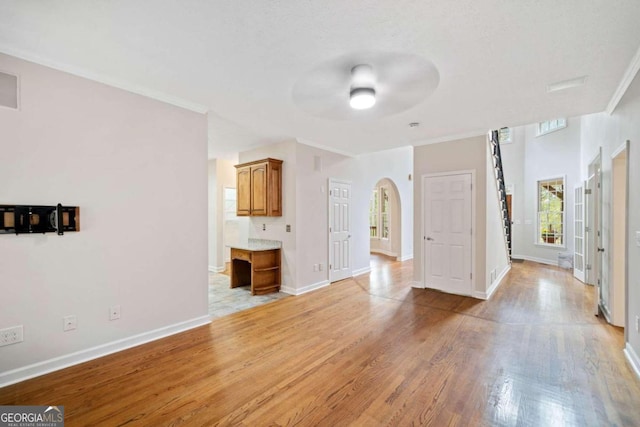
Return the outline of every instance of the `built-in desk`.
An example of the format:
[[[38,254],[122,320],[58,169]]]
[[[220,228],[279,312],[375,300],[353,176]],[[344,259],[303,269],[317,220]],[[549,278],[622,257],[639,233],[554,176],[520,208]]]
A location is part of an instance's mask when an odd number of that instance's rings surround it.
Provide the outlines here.
[[[279,291],[281,283],[281,242],[261,239],[251,239],[245,244],[231,245],[231,288],[250,285],[252,295],[269,293]]]

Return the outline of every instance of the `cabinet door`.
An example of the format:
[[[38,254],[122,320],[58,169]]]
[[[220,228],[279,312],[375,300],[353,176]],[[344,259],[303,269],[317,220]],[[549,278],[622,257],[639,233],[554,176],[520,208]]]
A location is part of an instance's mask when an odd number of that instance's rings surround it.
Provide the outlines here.
[[[269,164],[268,181],[269,179],[268,188],[268,216],[282,216],[282,164],[273,162]]]
[[[251,167],[251,215],[267,215],[267,163],[263,164],[255,165]]]
[[[237,216],[248,216],[251,212],[251,168],[249,167],[237,169]]]

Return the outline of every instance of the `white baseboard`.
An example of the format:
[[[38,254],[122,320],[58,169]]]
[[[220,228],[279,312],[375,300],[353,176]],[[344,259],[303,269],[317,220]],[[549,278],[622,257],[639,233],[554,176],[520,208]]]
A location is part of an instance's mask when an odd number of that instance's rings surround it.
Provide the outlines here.
[[[377,253],[391,257],[397,257],[397,253],[383,249],[370,249],[370,252],[375,253]]]
[[[352,270],[352,276],[354,277],[359,276],[365,274],[367,274],[371,272],[371,268],[369,265],[368,267],[360,268],[361,269]]]
[[[489,287],[486,292],[474,292],[474,297],[485,300],[489,300],[493,294],[501,284],[504,278],[511,268],[511,264],[508,264],[496,278],[494,281]]]
[[[408,283],[410,284],[412,288],[422,289],[426,289],[425,285],[420,281],[412,281]]]
[[[212,266],[208,266],[208,271],[211,272],[216,273],[220,273],[224,271],[225,269],[225,267],[224,266],[220,267]]]
[[[2,387],[36,377],[62,369],[134,347],[198,327],[211,323],[211,317],[207,315],[186,321],[167,326],[90,348],[15,369],[6,372],[0,373],[0,387]]]
[[[511,258],[522,259],[548,265],[554,266],[558,267],[558,263],[557,260],[551,260],[540,258],[533,257],[522,255],[517,255],[513,254]]]
[[[310,285],[308,285],[298,289],[284,286],[281,286],[280,291],[286,293],[290,295],[300,295],[306,293],[328,286],[330,283],[327,279]]]
[[[405,261],[412,260],[413,258],[413,254],[410,254],[402,256],[399,259],[399,261]]]
[[[640,380],[640,358],[628,342],[627,342],[623,351],[627,359],[635,373]]]

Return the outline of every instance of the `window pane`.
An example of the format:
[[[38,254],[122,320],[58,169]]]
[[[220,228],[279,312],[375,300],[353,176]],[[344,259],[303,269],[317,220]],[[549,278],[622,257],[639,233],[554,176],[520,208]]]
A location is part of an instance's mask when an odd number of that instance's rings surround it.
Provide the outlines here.
[[[537,234],[536,240],[540,243],[554,245],[563,245],[564,222],[564,179],[553,179],[538,182],[538,211]]]
[[[370,233],[370,237],[377,237],[378,210],[378,194],[377,189],[374,189],[370,200],[369,213]]]

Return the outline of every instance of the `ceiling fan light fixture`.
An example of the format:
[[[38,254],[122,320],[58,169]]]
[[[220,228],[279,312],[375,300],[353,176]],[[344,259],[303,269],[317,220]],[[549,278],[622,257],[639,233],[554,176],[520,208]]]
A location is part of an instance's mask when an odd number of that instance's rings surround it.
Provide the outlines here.
[[[376,102],[376,94],[374,88],[355,88],[350,91],[350,104],[351,108],[358,110],[368,109],[374,106]]]

